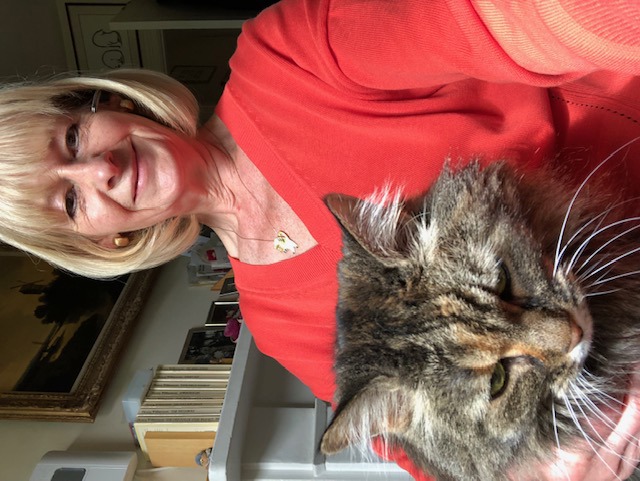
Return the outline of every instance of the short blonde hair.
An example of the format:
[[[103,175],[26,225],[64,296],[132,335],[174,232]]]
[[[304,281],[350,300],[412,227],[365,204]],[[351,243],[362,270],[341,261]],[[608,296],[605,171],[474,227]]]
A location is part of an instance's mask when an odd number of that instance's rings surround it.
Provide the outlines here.
[[[126,247],[115,249],[104,247],[64,227],[61,217],[41,208],[44,192],[31,179],[46,155],[55,120],[78,108],[88,108],[95,91],[110,92],[132,100],[138,113],[190,136],[195,136],[197,128],[198,106],[194,97],[186,87],[166,75],[146,70],[117,70],[100,77],[79,77],[59,78],[37,83],[11,84],[0,88],[0,240],[41,258],[58,267],[89,277],[106,278],[153,267],[168,261],[186,250],[192,245],[201,228],[194,216],[185,218],[172,218],[146,229],[130,233],[130,244]]]

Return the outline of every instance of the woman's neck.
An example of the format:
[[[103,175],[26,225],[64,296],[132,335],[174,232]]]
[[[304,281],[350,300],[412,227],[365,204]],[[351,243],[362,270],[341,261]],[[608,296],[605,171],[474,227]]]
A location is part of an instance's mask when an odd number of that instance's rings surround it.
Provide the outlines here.
[[[272,190],[267,181],[239,147],[223,123],[217,116],[213,116],[202,128],[198,136],[200,142],[207,146],[211,153],[211,164],[210,194],[206,211],[199,214],[198,218],[202,223],[211,227],[222,241],[231,256],[238,258],[247,241],[270,243],[275,234],[269,220],[268,214],[273,206],[268,194]]]
[[[215,169],[217,184],[213,185],[209,211],[198,217],[202,222],[212,228],[223,242],[230,256],[235,257],[246,263],[259,264],[267,264],[280,261],[314,246],[315,242],[304,225],[286,202],[272,187],[260,171],[236,143],[220,119],[214,116],[203,128],[200,136],[202,141],[211,146],[216,155],[212,155]],[[274,241],[280,230],[291,235],[288,252],[277,251],[274,247]],[[295,244],[299,247],[295,250],[291,247]]]

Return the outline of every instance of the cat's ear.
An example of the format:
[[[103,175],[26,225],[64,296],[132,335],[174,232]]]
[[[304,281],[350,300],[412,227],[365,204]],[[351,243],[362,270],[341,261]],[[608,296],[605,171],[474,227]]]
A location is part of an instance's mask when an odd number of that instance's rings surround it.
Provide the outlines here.
[[[351,445],[360,445],[377,436],[398,435],[406,431],[410,425],[413,417],[413,397],[409,391],[392,380],[385,378],[379,378],[373,381],[347,401],[339,405],[333,419],[323,435],[320,445],[321,452],[327,455],[334,454]]]
[[[405,211],[399,192],[392,194],[388,191],[383,191],[368,199],[362,200],[351,196],[339,194],[331,194],[325,197],[325,203],[341,225],[342,229],[364,249],[381,261],[401,259],[407,247],[406,229],[401,228],[406,222],[409,216]]]
[[[358,240],[362,235],[362,230],[357,219],[358,213],[362,210],[361,206],[366,202],[352,196],[340,194],[330,194],[325,197],[325,202],[329,209],[340,224],[342,228]]]

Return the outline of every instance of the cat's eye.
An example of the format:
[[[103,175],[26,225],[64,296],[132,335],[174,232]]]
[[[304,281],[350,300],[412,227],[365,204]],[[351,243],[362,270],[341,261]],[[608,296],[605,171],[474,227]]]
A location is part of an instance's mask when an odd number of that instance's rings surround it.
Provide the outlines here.
[[[490,381],[490,395],[492,399],[499,397],[504,391],[507,385],[507,372],[503,363],[504,362],[500,361],[495,364],[494,370],[491,376]]]
[[[505,264],[501,261],[498,267],[498,277],[495,289],[498,296],[505,300],[511,297],[511,277],[508,269]]]

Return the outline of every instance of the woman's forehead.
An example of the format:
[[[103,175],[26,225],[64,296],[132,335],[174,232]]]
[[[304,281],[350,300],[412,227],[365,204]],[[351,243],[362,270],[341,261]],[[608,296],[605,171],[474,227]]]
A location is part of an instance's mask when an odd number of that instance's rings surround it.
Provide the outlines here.
[[[12,161],[27,164],[31,163],[36,163],[41,160],[43,156],[48,149],[51,142],[59,131],[65,120],[69,118],[68,115],[60,114],[56,115],[43,115],[27,116],[19,121],[16,127],[17,133],[12,141],[14,148],[14,155],[16,158]]]
[[[42,212],[51,210],[51,201],[55,184],[53,166],[59,156],[60,137],[65,116],[38,116],[33,118],[29,129],[21,135],[14,136],[10,145],[4,150],[0,144],[0,189],[5,199],[13,199],[14,204],[24,206],[25,210],[29,206]]]

